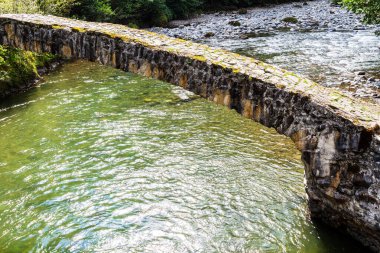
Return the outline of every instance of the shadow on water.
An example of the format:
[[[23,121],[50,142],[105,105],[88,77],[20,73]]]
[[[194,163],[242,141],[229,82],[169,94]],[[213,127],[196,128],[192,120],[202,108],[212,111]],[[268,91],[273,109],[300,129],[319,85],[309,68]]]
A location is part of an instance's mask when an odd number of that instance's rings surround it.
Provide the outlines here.
[[[61,249],[73,252],[102,252],[114,248],[122,249],[126,247],[141,252],[235,252],[239,250],[251,252],[365,252],[366,250],[346,235],[308,219],[306,198],[303,183],[303,169],[299,154],[291,140],[253,122],[224,107],[216,105],[204,99],[195,99],[183,90],[159,81],[140,77],[114,69],[87,62],[78,62],[64,67],[62,71],[52,74],[44,85],[0,102],[0,186],[0,231],[0,252],[11,252],[17,249],[33,252]]]
[[[326,251],[327,252],[355,253],[363,252],[371,252],[371,250],[365,247],[355,239],[349,235],[343,232],[338,229],[333,228],[323,223],[319,220],[313,219],[312,221],[314,225],[319,238],[320,238],[322,244]]]
[[[3,118],[4,116],[6,117],[8,111],[12,111],[10,110],[13,108],[26,106],[34,101],[30,101],[30,97],[36,92],[37,92],[37,87],[32,87],[26,91],[5,97],[6,98],[0,98],[0,112],[4,113],[3,114]],[[12,114],[11,112],[9,113]]]
[[[34,91],[32,90],[36,88],[34,87],[29,90],[22,93],[17,94],[8,96],[0,99],[0,111],[14,107],[14,106],[24,104],[29,101],[27,94],[24,93],[30,93]]]

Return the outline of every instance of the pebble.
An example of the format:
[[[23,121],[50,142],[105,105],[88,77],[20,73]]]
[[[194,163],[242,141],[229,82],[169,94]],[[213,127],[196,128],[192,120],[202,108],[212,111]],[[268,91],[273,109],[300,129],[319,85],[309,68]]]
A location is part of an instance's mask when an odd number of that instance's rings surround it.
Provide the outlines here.
[[[380,36],[380,25],[363,25],[361,22],[362,16],[350,12],[338,5],[332,4],[330,0],[315,0],[302,3],[297,2],[266,7],[259,7],[248,9],[246,14],[239,14],[239,12],[222,12],[211,14],[203,14],[196,18],[188,20],[181,20],[172,22],[170,27],[178,27],[173,29],[159,27],[151,28],[152,31],[172,36],[215,45],[215,41],[242,40],[247,40],[251,38],[270,36],[274,36],[283,33],[306,32],[347,32],[356,33],[360,30],[366,30],[370,29]],[[359,97],[380,97],[380,81],[364,71],[352,72],[352,80],[348,80],[351,76],[346,76],[344,80],[335,85],[347,90]],[[293,24],[284,22],[282,20],[289,17],[295,18],[299,21]],[[380,49],[380,44],[373,48],[377,50]]]
[[[342,8],[338,5],[331,5],[331,0],[316,0],[302,3],[297,2],[266,7],[259,7],[248,9],[246,14],[240,14],[237,12],[228,12],[209,14],[203,14],[195,18],[188,20],[179,20],[171,22],[169,27],[178,27],[176,28],[165,28],[157,27],[151,28],[152,31],[165,34],[170,36],[179,35],[183,38],[197,41],[203,39],[206,32],[212,32],[216,34],[214,38],[221,39],[239,39],[242,34],[256,32],[261,29],[269,30],[271,28],[280,31],[283,25],[281,21],[285,18],[294,17],[299,21],[295,24],[289,24],[293,31],[346,31],[363,30],[374,27],[365,26],[361,24],[362,16],[354,14]],[[228,24],[236,24],[240,23],[242,26],[233,26]],[[186,23],[191,26],[185,27]],[[380,30],[380,25],[376,28]]]
[[[368,78],[369,83],[370,82],[374,82],[376,79],[373,77],[369,77],[371,78]]]
[[[359,71],[355,74],[358,76],[363,76],[367,73],[363,71]]]

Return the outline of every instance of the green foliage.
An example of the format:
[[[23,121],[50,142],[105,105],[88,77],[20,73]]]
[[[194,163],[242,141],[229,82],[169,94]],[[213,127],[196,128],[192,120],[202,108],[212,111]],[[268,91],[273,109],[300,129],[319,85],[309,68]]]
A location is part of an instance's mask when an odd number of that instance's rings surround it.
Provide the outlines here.
[[[39,12],[39,8],[37,4],[36,0],[0,0],[0,14],[7,13],[37,13]]]
[[[94,21],[106,21],[126,24],[130,24],[134,27],[145,25],[165,25],[172,16],[171,12],[167,6],[165,0],[76,0],[76,5],[71,10],[70,15],[83,19]]]
[[[115,16],[114,10],[112,9],[110,4],[110,0],[76,0],[75,5],[73,5],[70,11],[70,15],[78,18],[87,20],[92,21],[113,21],[113,20]]]
[[[40,67],[45,66],[54,59],[57,58],[50,54],[38,54],[14,48],[2,46],[0,44],[0,92],[13,86],[20,86],[24,85],[37,77],[38,77],[37,68]]]
[[[76,5],[79,0],[0,0],[0,14],[7,13],[39,13],[52,14],[62,16],[68,15],[71,9]]]
[[[364,16],[364,21],[368,23],[380,23],[380,0],[341,0],[340,4],[341,3],[349,9],[357,13],[362,13],[366,16]]]
[[[169,21],[174,18],[179,19],[184,18],[188,18],[197,13],[203,11],[221,9],[241,9],[242,14],[247,12],[243,8],[259,4],[269,4],[286,2],[291,0],[0,0],[0,13],[40,13],[71,17],[93,21],[100,21],[130,24],[134,27],[149,26],[164,26]]]
[[[37,72],[36,67],[34,63],[35,59],[32,53],[28,52],[24,52],[18,49],[4,47],[0,46],[0,89],[2,90],[10,86],[17,85],[21,85],[33,79],[37,76]]]
[[[203,7],[207,9],[235,9],[243,7],[248,7],[256,5],[273,4],[277,4],[281,3],[290,2],[290,0],[203,0]]]
[[[37,5],[39,9],[42,13],[47,13],[51,14],[65,16],[63,15],[68,15],[73,7],[77,4],[77,0],[36,0]]]
[[[194,13],[198,11],[201,7],[204,1],[200,0],[166,0],[166,4],[172,13],[174,18],[187,18]]]

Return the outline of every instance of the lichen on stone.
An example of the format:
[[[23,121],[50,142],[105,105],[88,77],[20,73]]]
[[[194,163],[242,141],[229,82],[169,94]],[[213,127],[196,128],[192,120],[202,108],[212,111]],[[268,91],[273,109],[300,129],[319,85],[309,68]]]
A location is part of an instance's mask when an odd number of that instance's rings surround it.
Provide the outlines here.
[[[58,25],[55,24],[51,26],[53,29],[64,29],[65,27]]]
[[[73,31],[83,33],[87,31],[87,29],[86,28],[76,27],[72,27],[72,29]]]
[[[194,59],[199,61],[206,62],[207,59],[202,55],[196,55],[192,57]]]
[[[80,21],[51,16],[31,15],[14,15],[10,14],[1,16],[3,19],[12,20],[19,20],[25,23],[40,23],[44,25],[49,25],[54,29],[70,29],[74,32],[89,32],[100,35],[103,34],[111,39],[120,39],[126,43],[134,45],[137,44],[153,50],[167,52],[210,64],[226,69],[230,69],[235,74],[241,74],[251,78],[271,83],[278,87],[310,97],[317,103],[326,106],[331,105],[339,110],[342,115],[353,122],[363,114],[365,114],[375,122],[379,122],[380,109],[370,105],[366,111],[355,112],[351,112],[351,108],[366,103],[350,97],[343,97],[337,100],[329,95],[332,91],[315,83],[293,73],[265,63],[252,58],[236,54],[222,49],[214,48],[178,38],[171,38],[161,34],[157,34],[149,31],[133,29],[126,26],[120,25]],[[284,19],[284,22],[295,21],[293,16],[293,19]],[[362,124],[368,126],[366,122]]]

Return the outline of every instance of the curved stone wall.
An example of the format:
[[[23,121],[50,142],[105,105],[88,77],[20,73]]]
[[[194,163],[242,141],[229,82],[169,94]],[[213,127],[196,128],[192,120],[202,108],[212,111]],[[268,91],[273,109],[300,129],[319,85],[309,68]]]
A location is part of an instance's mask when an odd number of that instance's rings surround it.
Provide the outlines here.
[[[379,106],[349,97],[335,90],[328,89],[292,73],[247,57],[242,56],[226,51],[145,31],[133,29],[118,25],[86,22],[49,16],[31,15],[2,15],[0,19],[0,43],[38,52],[50,52],[68,58],[96,61],[125,70],[179,85],[217,103],[222,104],[266,126],[275,128],[278,132],[290,137],[302,153],[302,159],[305,165],[306,189],[308,195],[311,215],[334,227],[344,230],[375,251],[380,251],[380,110]]]

